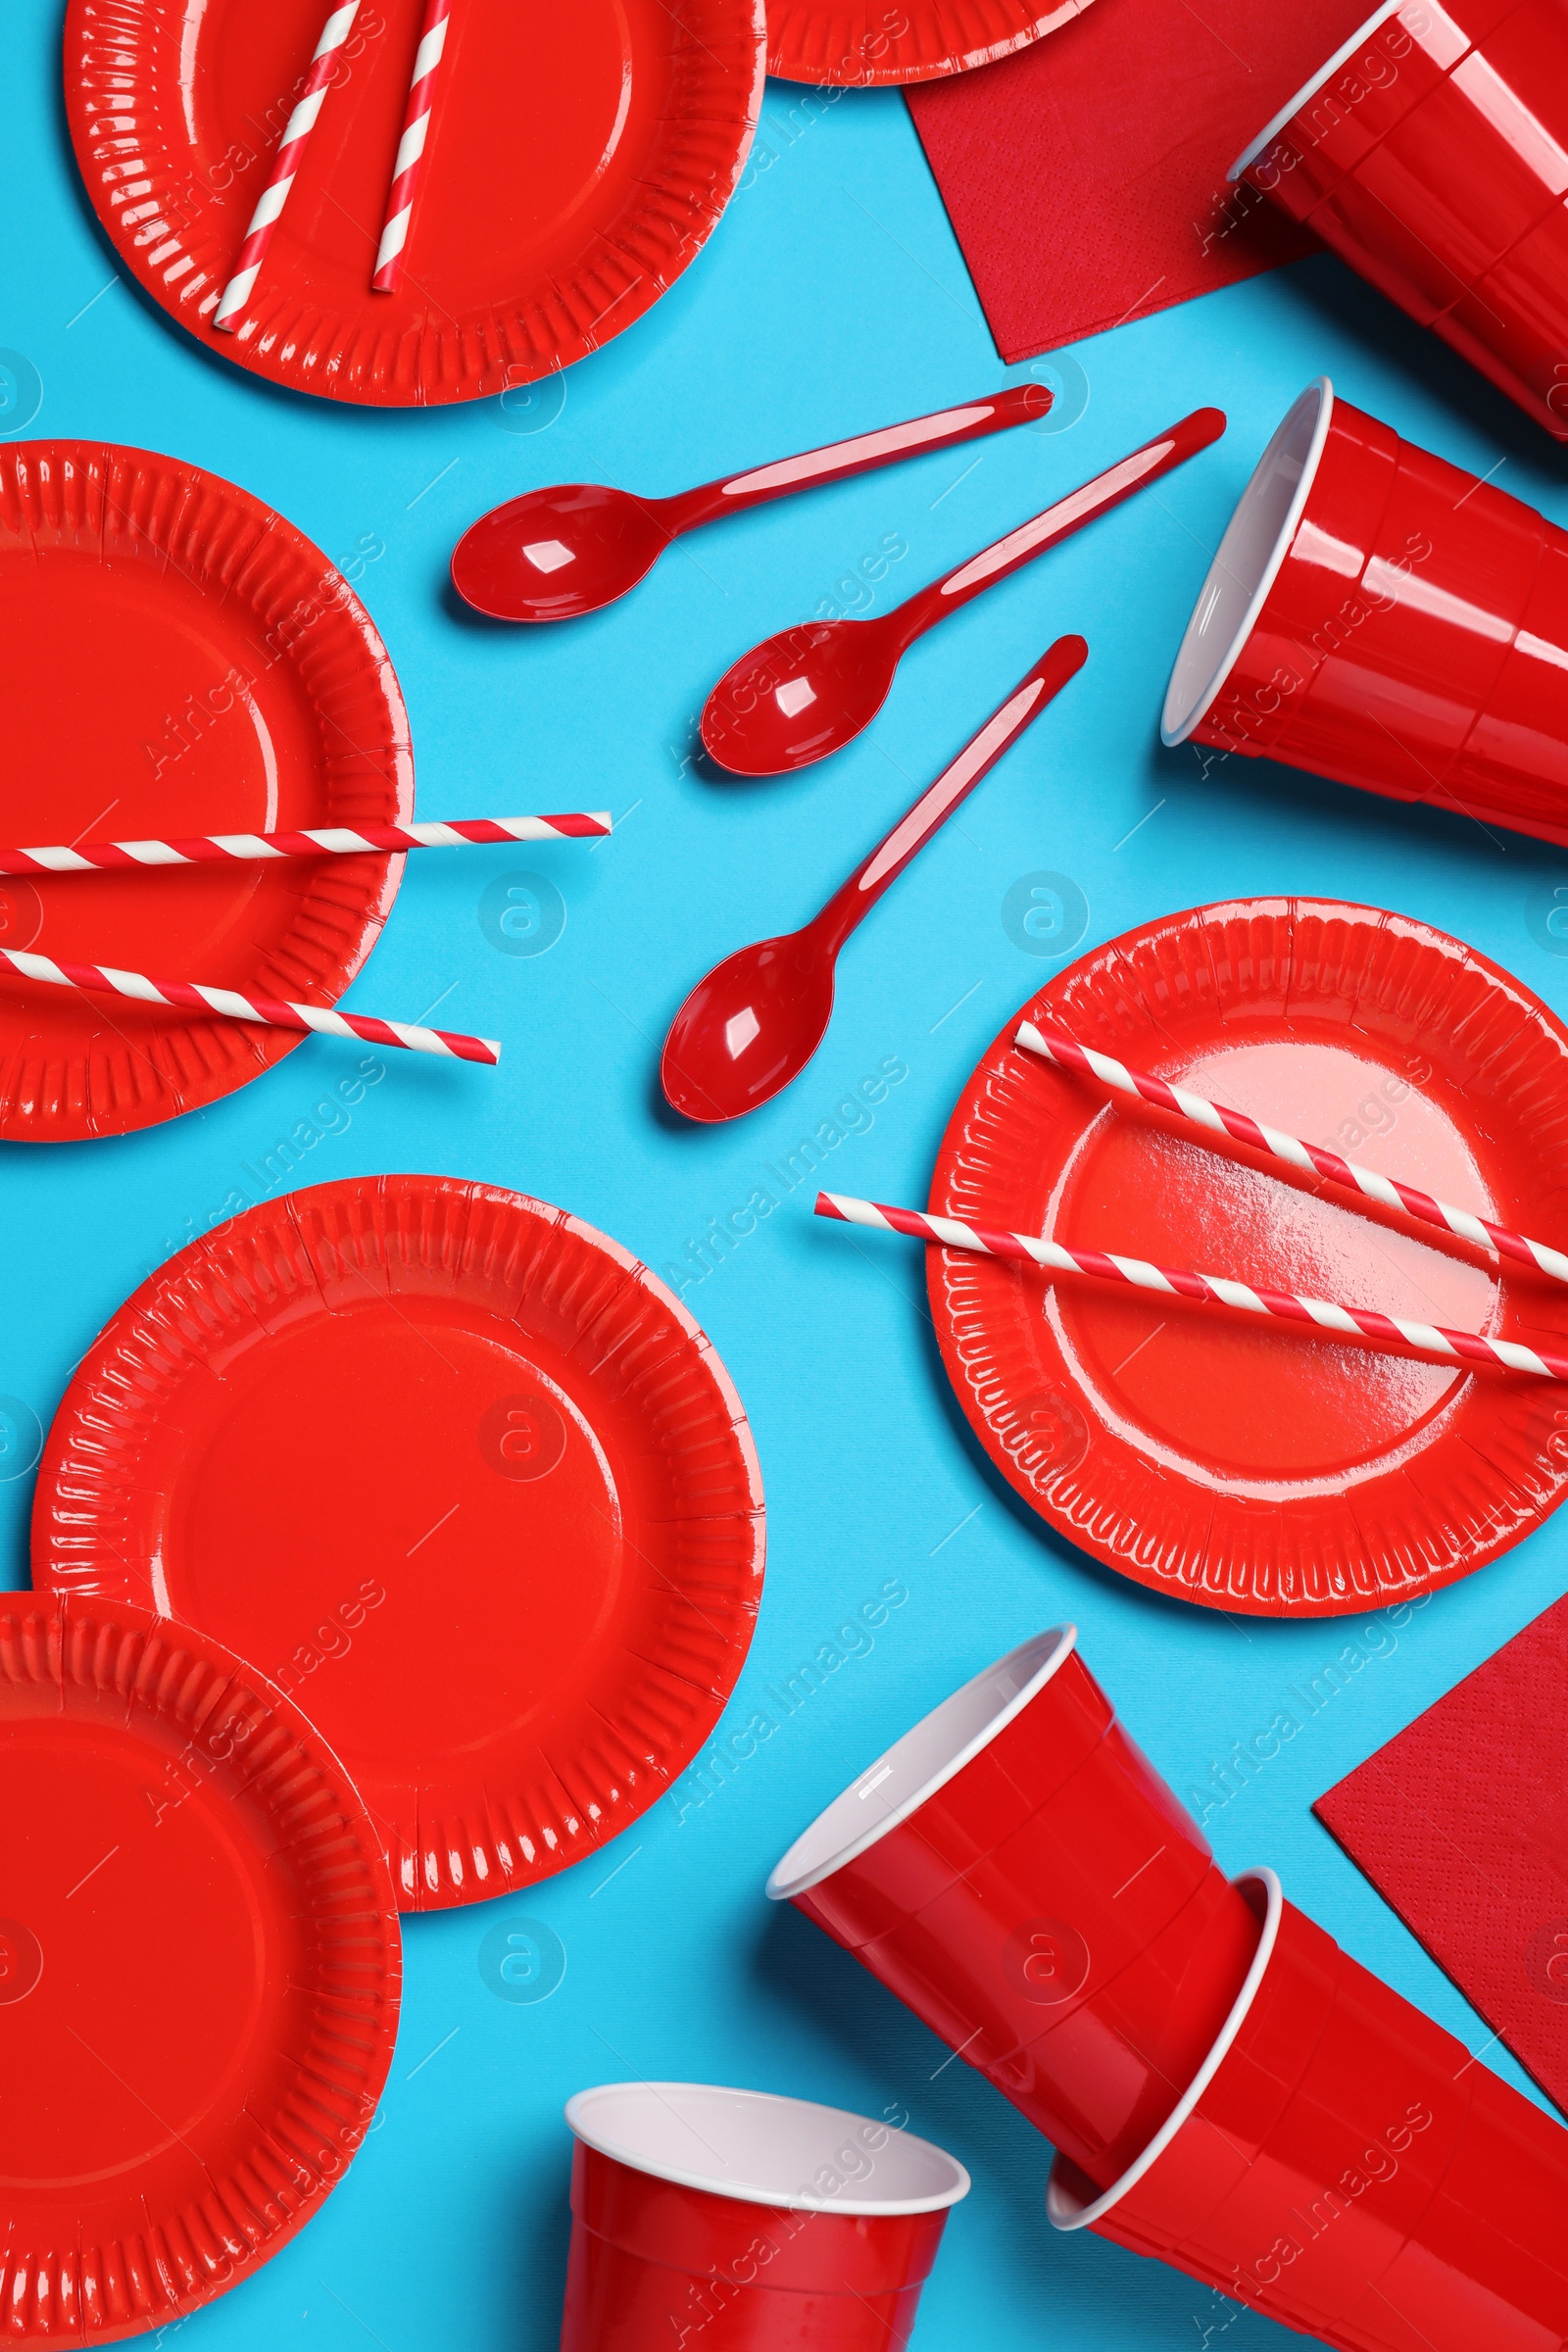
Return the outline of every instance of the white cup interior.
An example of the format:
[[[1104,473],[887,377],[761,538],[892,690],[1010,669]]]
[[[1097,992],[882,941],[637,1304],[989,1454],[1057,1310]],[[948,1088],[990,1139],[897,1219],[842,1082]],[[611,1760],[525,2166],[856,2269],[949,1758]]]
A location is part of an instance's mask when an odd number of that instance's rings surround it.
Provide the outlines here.
[[[828,1877],[872,1845],[957,1773],[1024,1707],[1054,1675],[1076,1644],[1075,1627],[1049,1629],[983,1671],[938,1706],[862,1773],[792,1845],[768,1879],[766,1892],[772,1900],[788,1900]]]
[[[623,2082],[583,2090],[567,2101],[565,2119],[578,2139],[638,2171],[695,2189],[779,2208],[887,2217],[941,2210],[960,2200],[971,2186],[967,2171],[941,2148],[905,2131],[818,2103],[720,2086],[673,2082]]]
[[[1233,183],[1261,156],[1298,113],[1308,104],[1318,91],[1377,29],[1406,4],[1406,0],[1382,0],[1382,4],[1280,109],[1227,172],[1227,179]]]
[[[1167,747],[1184,743],[1217,697],[1249,638],[1285,559],[1309,495],[1327,436],[1334,399],[1331,380],[1320,376],[1297,399],[1268,444],[1235,511],[1201,589],[1179,649],[1165,698],[1160,732]]]

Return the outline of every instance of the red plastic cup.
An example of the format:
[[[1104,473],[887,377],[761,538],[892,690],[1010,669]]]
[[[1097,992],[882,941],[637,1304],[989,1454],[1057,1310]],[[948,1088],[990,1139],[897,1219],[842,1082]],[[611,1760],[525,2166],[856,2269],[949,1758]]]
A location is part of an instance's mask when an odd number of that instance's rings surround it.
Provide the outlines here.
[[[1568,535],[1547,522],[1542,563],[1526,610],[1494,688],[1445,784],[1453,805],[1471,814],[1495,816],[1512,827],[1568,847],[1568,725],[1564,710],[1564,682],[1568,667]]]
[[[1166,697],[1161,731],[1167,746],[1193,739],[1231,754],[1265,755],[1393,798],[1456,809],[1568,846],[1568,760],[1561,681],[1568,664],[1568,536],[1506,493],[1404,442],[1390,428],[1339,400],[1322,377],[1295,403],[1265,452],[1232,518],[1183,638]]]
[[[1229,172],[1263,191],[1420,322],[1433,327],[1557,438],[1568,438],[1568,283],[1560,267],[1568,230],[1568,21],[1553,0],[1408,0],[1383,7],[1287,105]]]
[[[808,2343],[822,2352],[896,2352],[906,2343],[951,2206],[970,2187],[965,2168],[929,2141],[838,2109],[769,2094],[695,2084],[627,2082],[578,2092],[564,2110],[575,2139],[571,2192],[572,2228],[560,2352],[781,2352]]]
[[[1275,115],[1230,169],[1229,179],[1247,178],[1299,221],[1305,221],[1320,203],[1335,192],[1348,174],[1431,92],[1471,47],[1473,36],[1448,9],[1419,0],[1386,0]],[[1494,18],[1518,0],[1485,0]]]
[[[1046,1632],[973,1678],[869,1767],[792,1846],[767,1882],[770,1898],[794,1900],[1095,2179],[1113,2180],[1175,2105],[1227,2015],[1258,1940],[1257,1919],[1219,1872],[1201,1833],[1119,1726],[1109,1702],[1075,1653],[1075,1629]]]
[[[1313,230],[1423,323],[1433,323],[1568,195],[1568,148],[1562,143],[1568,100],[1568,24],[1551,0],[1523,0],[1487,38],[1476,43],[1306,217]]]
[[[1444,339],[1534,416],[1558,439],[1568,438],[1568,206],[1559,205],[1513,246],[1438,322]]]
[[[1568,2333],[1568,2263],[1562,2223],[1568,2211],[1568,2133],[1469,2056],[1463,2046],[1351,1959],[1283,1897],[1273,1873],[1257,1872],[1245,1883],[1264,1917],[1255,1963],[1228,2021],[1185,2098],[1126,2175],[1105,2192],[1058,2158],[1048,2192],[1049,2216],[1059,2230],[1091,2229],[1145,2255],[1157,2256],[1276,2320],[1353,2352],[1557,2352]]]

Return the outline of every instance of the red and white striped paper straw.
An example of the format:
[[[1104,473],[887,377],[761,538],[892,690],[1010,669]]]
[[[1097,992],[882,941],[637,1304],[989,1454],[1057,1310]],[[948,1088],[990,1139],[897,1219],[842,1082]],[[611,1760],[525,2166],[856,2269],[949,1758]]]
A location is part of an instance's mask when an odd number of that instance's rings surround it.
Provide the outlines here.
[[[194,983],[151,979],[137,973],[95,965],[60,962],[32,953],[0,949],[0,970],[26,979],[232,1019],[318,1034],[366,1040],[374,1044],[491,1064],[499,1061],[501,1048],[496,1041],[251,995]]]
[[[1055,1272],[1084,1275],[1204,1304],[1228,1306],[1336,1335],[1368,1340],[1384,1349],[1440,1356],[1560,1381],[1568,1379],[1568,1357],[1537,1350],[1514,1342],[1458,1331],[1242,1283],[1228,1278],[1168,1268],[1147,1261],[1101,1251],[1071,1250],[1052,1241],[823,1192],[816,1200],[815,1213],[871,1229],[897,1232],[945,1247],[1032,1263]]]
[[[286,204],[303,151],[317,121],[341,49],[353,25],[360,0],[345,0],[331,9],[288,121],[270,175],[255,208],[233,272],[224,289],[213,321],[215,328],[231,333],[248,301],[276,223]]]
[[[452,0],[428,0],[415,60],[404,123],[396,155],[385,219],[371,282],[374,291],[394,291],[400,274],[402,255],[408,234],[420,161],[424,150],[437,73],[443,53]]]
[[[325,855],[355,855],[527,841],[606,837],[612,831],[610,811],[368,825],[271,832],[0,849],[0,874],[66,873]]]
[[[1106,1086],[1171,1111],[1212,1134],[1223,1134],[1303,1171],[1314,1173],[1386,1205],[1446,1230],[1496,1254],[1530,1266],[1557,1280],[1568,1283],[1568,1256],[1524,1235],[1440,1200],[1421,1190],[1368,1170],[1320,1146],[1312,1145],[1081,1045],[1064,1035],[1024,1021],[1016,1032],[1015,1043],[1062,1067],[1095,1078]]]

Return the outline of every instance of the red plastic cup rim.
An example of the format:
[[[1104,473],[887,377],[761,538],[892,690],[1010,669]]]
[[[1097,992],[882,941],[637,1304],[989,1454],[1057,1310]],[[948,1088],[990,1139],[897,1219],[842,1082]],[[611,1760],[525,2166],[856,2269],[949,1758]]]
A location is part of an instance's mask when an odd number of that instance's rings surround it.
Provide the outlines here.
[[[1382,0],[1382,5],[1357,28],[1283,106],[1230,167],[1225,177],[1235,183],[1325,84],[1389,19],[1400,13],[1407,0]]]
[[[1266,447],[1237,506],[1195,605],[1175,660],[1162,712],[1160,734],[1167,748],[1184,743],[1207,713],[1245,649],[1286,559],[1309,498],[1329,433],[1334,406],[1333,385],[1326,375],[1314,379],[1292,406]]]
[[[1266,1913],[1258,1947],[1239,1994],[1215,2041],[1183,2097],[1132,2165],[1106,2189],[1091,2201],[1083,2201],[1063,2176],[1060,2158],[1054,2163],[1047,2189],[1047,2214],[1054,2228],[1064,2232],[1094,2227],[1124,2199],[1165,2152],[1190,2118],[1230,2050],[1254,2002],[1273,1954],[1283,1913],[1283,1891],[1275,1872],[1262,1868],[1240,1874],[1234,1885],[1257,1885],[1266,1895]]]
[[[1049,1628],[987,1667],[934,1708],[859,1775],[794,1842],[768,1877],[765,1892],[774,1901],[792,1900],[853,1862],[907,1819],[979,1754],[1035,1698],[1077,1646],[1076,1626]],[[865,1807],[875,1801],[875,1817],[867,1819]]]
[[[781,2210],[891,2219],[945,2210],[964,2198],[972,2184],[966,2169],[947,2152],[919,2136],[827,2105],[776,2094],[708,2084],[634,2082],[601,2085],[575,2093],[564,2111],[570,2130],[585,2145],[633,2170],[690,2190]],[[853,2194],[825,2194],[804,2185],[856,2133],[877,2133],[879,2189]]]

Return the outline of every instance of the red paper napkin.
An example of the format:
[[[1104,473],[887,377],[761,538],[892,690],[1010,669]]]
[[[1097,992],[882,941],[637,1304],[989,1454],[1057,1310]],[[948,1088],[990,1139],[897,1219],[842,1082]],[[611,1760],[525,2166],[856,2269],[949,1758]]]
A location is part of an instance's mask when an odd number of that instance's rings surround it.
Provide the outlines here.
[[[1367,18],[1372,0],[1095,0],[1084,14],[1015,56],[979,71],[909,88],[906,96],[1003,359],[1009,364],[1203,293],[1314,250],[1314,243],[1254,192],[1228,186],[1225,170],[1278,110]]]
[[[1547,2094],[1568,2112],[1568,1598],[1559,1602],[1317,1802],[1317,1815]]]

